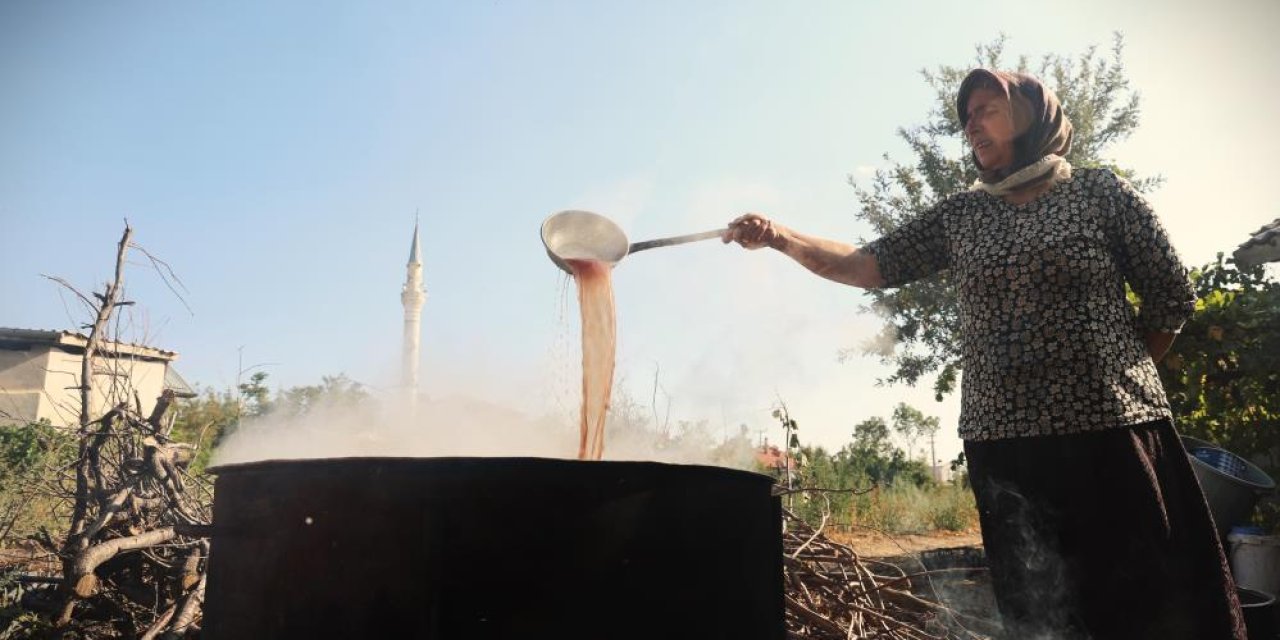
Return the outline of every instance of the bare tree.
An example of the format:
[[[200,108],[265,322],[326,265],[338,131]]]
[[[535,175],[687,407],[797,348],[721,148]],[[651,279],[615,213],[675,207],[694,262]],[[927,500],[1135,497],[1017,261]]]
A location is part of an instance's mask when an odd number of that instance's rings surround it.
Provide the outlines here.
[[[107,625],[120,635],[149,638],[177,638],[198,627],[205,582],[204,574],[209,545],[201,535],[211,519],[212,490],[206,479],[186,473],[196,447],[170,438],[175,395],[165,389],[148,413],[131,381],[135,361],[120,336],[120,309],[134,304],[124,298],[126,263],[131,248],[145,255],[171,290],[177,280],[169,267],[133,242],[133,229],[126,223],[116,251],[113,279],[89,296],[61,278],[46,276],[74,294],[91,312],[79,375],[75,383],[79,397],[76,456],[59,481],[46,488],[70,503],[70,523],[60,544],[46,533],[41,542],[61,560],[62,578],[48,611],[59,638],[69,633],[96,635],[91,627]]]

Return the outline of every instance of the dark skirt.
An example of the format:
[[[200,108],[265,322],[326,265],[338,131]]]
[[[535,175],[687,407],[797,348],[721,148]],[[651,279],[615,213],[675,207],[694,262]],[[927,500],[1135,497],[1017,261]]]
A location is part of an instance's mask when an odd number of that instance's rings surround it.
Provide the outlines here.
[[[1208,506],[1184,449],[1169,420],[1082,434],[965,442],[965,448],[994,588],[1008,639],[1044,638],[1246,640],[1246,634],[1236,590]]]

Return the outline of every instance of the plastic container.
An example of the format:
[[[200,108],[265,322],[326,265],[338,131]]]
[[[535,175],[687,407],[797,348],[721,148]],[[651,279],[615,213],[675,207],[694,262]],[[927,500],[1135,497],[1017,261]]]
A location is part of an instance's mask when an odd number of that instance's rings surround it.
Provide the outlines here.
[[[1247,522],[1260,496],[1275,490],[1276,482],[1255,465],[1242,458],[1211,443],[1183,435],[1182,441],[1211,510],[1220,535],[1225,537],[1233,526]]]
[[[1238,587],[1237,592],[1241,605],[1242,611],[1248,634],[1248,638],[1252,640],[1274,640],[1277,636],[1278,630],[1276,607],[1276,597],[1270,594],[1247,588]]]
[[[1260,529],[1252,527],[1234,527],[1227,537],[1228,552],[1233,575],[1238,586],[1272,594],[1280,593],[1280,536],[1264,535]]]

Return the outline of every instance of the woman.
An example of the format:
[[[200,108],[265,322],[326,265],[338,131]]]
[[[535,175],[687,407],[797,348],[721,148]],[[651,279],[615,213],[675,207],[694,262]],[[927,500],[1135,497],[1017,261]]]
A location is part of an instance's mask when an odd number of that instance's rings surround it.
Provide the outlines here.
[[[1171,413],[1155,367],[1194,308],[1195,298],[1185,270],[1147,203],[1127,182],[1105,169],[1072,169],[1066,159],[1073,131],[1055,95],[1030,75],[978,69],[966,76],[957,95],[958,114],[981,177],[972,190],[950,196],[893,232],[861,248],[798,233],[755,213],[734,220],[724,241],[779,250],[822,277],[861,288],[894,287],[948,269],[957,289],[963,370],[960,425],[998,603],[1008,638],[1245,639],[1240,607],[1208,507],[1171,422]],[[1124,294],[1126,282],[1143,300],[1136,318]]]

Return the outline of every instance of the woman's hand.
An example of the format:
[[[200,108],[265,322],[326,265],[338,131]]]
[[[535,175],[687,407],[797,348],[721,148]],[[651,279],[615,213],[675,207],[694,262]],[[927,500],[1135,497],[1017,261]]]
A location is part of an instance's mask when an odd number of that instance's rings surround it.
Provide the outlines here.
[[[762,215],[754,213],[748,213],[729,223],[728,230],[722,238],[723,243],[735,242],[748,249],[759,249],[767,246],[780,249],[785,242],[787,229]]]

